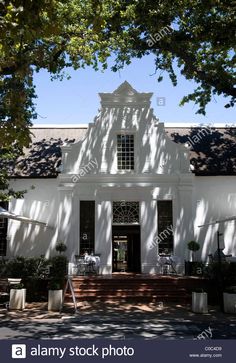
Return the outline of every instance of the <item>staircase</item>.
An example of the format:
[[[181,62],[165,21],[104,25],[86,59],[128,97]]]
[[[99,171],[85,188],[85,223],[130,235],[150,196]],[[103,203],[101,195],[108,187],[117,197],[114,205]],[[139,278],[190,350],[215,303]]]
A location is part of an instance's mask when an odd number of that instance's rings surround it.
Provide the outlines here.
[[[195,287],[199,286],[199,279],[188,277],[171,276],[155,275],[156,276],[144,275],[120,274],[114,275],[110,276],[79,276],[73,278],[73,283],[75,294],[77,301],[93,301],[97,300],[102,301],[134,301],[139,302],[148,301],[159,302],[157,301],[170,302],[186,303],[191,301],[191,289],[195,284]],[[66,301],[71,301],[71,297],[70,293],[66,293]]]

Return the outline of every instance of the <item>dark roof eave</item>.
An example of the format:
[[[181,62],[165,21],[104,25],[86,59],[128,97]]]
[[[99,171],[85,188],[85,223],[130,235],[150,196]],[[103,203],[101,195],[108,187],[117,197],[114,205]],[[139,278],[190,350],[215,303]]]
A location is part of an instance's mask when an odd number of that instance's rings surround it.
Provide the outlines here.
[[[24,176],[20,176],[18,175],[16,176],[11,176],[10,179],[56,179],[58,175],[51,175],[47,176],[41,175],[37,175],[31,176],[33,175],[26,176],[28,175]]]
[[[236,176],[236,173],[234,172],[214,172],[204,171],[206,172],[202,171],[196,171],[198,172],[194,172],[195,176]]]
[[[202,176],[200,177],[207,176],[236,176],[236,172],[218,172],[200,171],[195,171],[197,172],[192,171],[192,175],[193,174],[196,176]],[[50,175],[46,176],[42,175],[26,176],[11,176],[10,179],[56,179],[59,174],[59,173],[56,175]]]

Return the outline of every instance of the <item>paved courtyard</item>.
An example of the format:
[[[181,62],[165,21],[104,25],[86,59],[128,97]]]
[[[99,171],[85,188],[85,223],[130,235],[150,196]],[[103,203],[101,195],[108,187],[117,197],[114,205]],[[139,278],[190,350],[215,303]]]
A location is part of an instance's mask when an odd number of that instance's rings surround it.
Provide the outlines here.
[[[4,308],[0,308],[0,339],[20,339],[24,338],[37,339],[61,339],[68,338],[72,339],[85,338],[105,338],[122,340],[135,338],[146,339],[200,339],[236,339],[236,315],[230,315],[221,313],[216,307],[211,307],[208,314],[195,314],[191,312],[190,306],[184,307],[180,305],[157,305],[153,303],[147,304],[122,304],[80,303],[78,312],[74,313],[72,305],[68,304],[61,314],[57,313],[48,313],[46,309],[47,305],[43,303],[36,303],[32,304],[28,304],[24,311],[8,311]]]

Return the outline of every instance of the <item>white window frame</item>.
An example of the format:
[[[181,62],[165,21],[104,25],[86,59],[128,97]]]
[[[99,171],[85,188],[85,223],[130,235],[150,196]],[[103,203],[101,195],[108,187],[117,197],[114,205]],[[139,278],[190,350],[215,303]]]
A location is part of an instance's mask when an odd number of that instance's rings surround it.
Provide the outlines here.
[[[116,136],[116,169],[119,174],[132,174],[136,172],[137,165],[136,154],[137,156],[136,149],[136,131],[130,130],[119,130],[121,131],[117,131]],[[134,168],[132,169],[118,169],[118,148],[117,139],[118,135],[132,135],[134,140]]]

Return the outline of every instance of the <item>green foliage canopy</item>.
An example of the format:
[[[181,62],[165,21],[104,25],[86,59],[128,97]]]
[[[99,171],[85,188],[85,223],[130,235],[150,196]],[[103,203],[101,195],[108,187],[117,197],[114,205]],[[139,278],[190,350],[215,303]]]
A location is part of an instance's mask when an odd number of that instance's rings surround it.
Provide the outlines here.
[[[65,69],[69,67],[78,68],[90,66],[96,70],[108,68],[108,59],[113,56],[112,70],[116,71],[132,61],[133,57],[139,58],[152,53],[155,57],[154,68],[158,73],[158,81],[162,80],[164,70],[168,73],[173,85],[177,85],[177,78],[174,68],[175,63],[186,79],[195,81],[197,86],[194,92],[184,97],[180,105],[193,100],[199,107],[197,112],[204,114],[206,106],[214,95],[221,95],[231,98],[224,107],[233,107],[236,98],[235,77],[235,33],[236,5],[234,0],[156,0],[66,0],[62,1],[52,0],[0,0],[0,146],[6,155],[16,150],[16,155],[23,152],[23,147],[29,145],[31,121],[36,117],[34,105],[35,91],[33,80],[33,73],[45,68],[55,78],[63,78]],[[166,28],[173,30],[166,34]],[[150,43],[149,38],[156,40]]]

